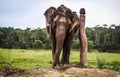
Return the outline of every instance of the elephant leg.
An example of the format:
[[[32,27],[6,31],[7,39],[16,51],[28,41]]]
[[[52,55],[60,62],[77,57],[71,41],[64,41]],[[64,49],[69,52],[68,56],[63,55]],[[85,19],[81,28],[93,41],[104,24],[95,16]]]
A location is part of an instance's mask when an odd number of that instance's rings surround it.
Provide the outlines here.
[[[73,38],[73,34],[72,36],[71,34],[67,36],[64,43],[63,48],[62,61],[61,60],[62,65],[67,64],[69,64],[69,60],[71,47]]]
[[[52,58],[54,62],[54,57],[56,49],[56,39],[54,34],[52,37],[51,35],[51,42],[52,54]],[[59,59],[57,59],[57,63],[60,63]]]
[[[51,45],[52,51],[52,61],[54,61],[54,56],[56,49],[56,38],[55,34],[56,34],[54,29],[50,26],[48,30],[49,30],[50,38]]]
[[[53,65],[53,69],[57,64],[60,66],[60,62],[58,62],[59,60],[59,58],[63,45],[66,34],[66,31],[63,29],[57,29],[56,34],[56,49],[54,57]]]
[[[73,40],[74,35],[78,29],[80,27],[76,26],[73,31],[68,34],[67,35],[65,39],[65,41],[63,47],[62,62],[61,60],[62,65],[67,64],[68,66],[69,62],[70,52]]]
[[[50,37],[51,44],[52,52],[52,58],[54,61],[54,56],[56,48],[56,44],[55,33],[52,33]]]

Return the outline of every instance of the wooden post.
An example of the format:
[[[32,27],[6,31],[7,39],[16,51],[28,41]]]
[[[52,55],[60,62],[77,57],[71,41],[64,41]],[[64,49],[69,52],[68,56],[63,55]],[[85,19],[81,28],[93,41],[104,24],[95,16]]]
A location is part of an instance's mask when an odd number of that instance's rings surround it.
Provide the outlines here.
[[[79,32],[80,46],[80,53],[81,51],[80,56],[80,64],[82,67],[86,67],[88,65],[87,58],[88,47],[86,34],[85,29],[85,10],[86,9],[82,8],[80,10],[80,27]]]

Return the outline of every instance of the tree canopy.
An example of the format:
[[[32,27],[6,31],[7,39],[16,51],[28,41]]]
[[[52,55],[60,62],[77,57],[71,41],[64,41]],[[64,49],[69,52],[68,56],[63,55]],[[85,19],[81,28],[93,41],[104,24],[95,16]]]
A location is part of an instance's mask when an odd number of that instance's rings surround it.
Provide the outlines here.
[[[0,48],[11,48],[28,49],[50,49],[50,43],[49,39],[48,35],[49,36],[45,28],[43,29],[38,28],[36,29],[27,28],[25,29],[16,28],[16,29],[12,27],[0,27]],[[96,49],[103,52],[113,52],[117,51],[120,52],[120,25],[117,25],[113,24],[109,26],[106,24],[101,25],[103,26],[97,25],[94,27],[90,27],[92,28],[88,27],[86,29],[86,33],[88,40],[88,45],[89,51],[93,49]],[[72,49],[79,49],[79,36],[78,38],[79,34],[78,31],[77,31],[74,37],[73,43],[72,45]]]

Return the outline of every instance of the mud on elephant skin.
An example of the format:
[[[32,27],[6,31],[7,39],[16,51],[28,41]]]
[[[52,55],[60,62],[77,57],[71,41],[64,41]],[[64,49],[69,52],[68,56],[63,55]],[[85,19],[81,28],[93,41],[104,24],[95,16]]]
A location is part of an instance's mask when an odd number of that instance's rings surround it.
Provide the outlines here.
[[[61,63],[62,65],[67,64],[69,64],[70,49],[72,44],[73,37],[75,33],[78,28],[79,23],[79,19],[76,13],[71,11],[71,10],[63,5],[59,6],[56,10],[54,7],[47,9],[45,13],[44,14],[46,19],[46,23],[48,24],[46,24],[48,32],[50,36],[51,45],[52,51],[53,63],[53,67],[54,69],[57,65],[58,66],[60,67]],[[59,57],[62,49],[62,48],[63,48],[62,59],[60,63]]]

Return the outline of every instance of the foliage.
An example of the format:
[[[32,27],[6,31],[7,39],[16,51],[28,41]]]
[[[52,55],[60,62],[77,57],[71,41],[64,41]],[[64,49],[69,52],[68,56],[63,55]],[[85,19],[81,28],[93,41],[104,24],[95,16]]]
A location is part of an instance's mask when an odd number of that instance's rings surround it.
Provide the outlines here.
[[[105,60],[103,59],[99,59],[101,58],[97,57],[97,62],[98,68],[103,69],[105,64]]]
[[[120,71],[120,61],[115,61],[109,62],[105,61],[105,58],[104,60],[101,56],[101,58],[97,57],[97,64],[98,68],[103,69],[105,68],[117,71]]]
[[[28,28],[24,30],[22,29],[18,29],[20,28],[15,29],[11,27],[5,28],[7,27],[0,27],[0,41],[1,45],[0,43],[0,48],[14,48],[25,49],[36,48],[40,49],[45,48],[47,49],[51,47],[50,46],[49,39],[47,37],[48,35],[45,29],[40,29],[40,28],[32,30],[33,29]]]
[[[93,41],[92,40],[88,40],[88,51],[89,51],[93,50],[95,45]]]
[[[75,39],[77,40],[73,40],[72,48],[75,49],[79,49],[79,45],[80,47],[79,43],[79,39]]]
[[[7,27],[0,27],[0,48],[10,48],[27,49],[50,49],[50,44],[48,34],[46,30],[47,29],[41,29],[39,28],[35,29],[27,28],[23,30],[24,29],[18,29],[20,28],[15,29],[11,27],[5,28]],[[88,47],[89,51],[93,51],[91,50],[96,49],[102,52],[115,52],[120,53],[120,39],[119,41],[120,35],[120,25],[117,25],[113,24],[109,26],[107,24],[103,24],[103,26],[97,25],[94,27],[90,27],[92,28],[88,27],[86,29],[86,33],[88,40]],[[73,40],[72,48],[75,49],[79,49],[79,29],[75,34],[75,36]],[[37,43],[36,40],[39,40]]]
[[[103,27],[99,25],[94,26],[96,27],[90,28],[86,28],[86,32],[88,39],[88,44],[89,42],[89,41],[93,41],[94,43],[94,49],[98,49],[100,51],[105,52],[108,51],[106,52],[111,52],[115,50],[119,53],[120,53],[120,42],[119,37],[120,39],[120,33],[119,35],[120,31],[120,25],[116,26],[118,25],[113,24],[108,27],[107,24],[103,24]]]
[[[112,66],[112,70],[120,71],[120,62],[118,61],[113,61],[112,64],[113,68]]]
[[[33,48],[38,49],[42,48],[42,42],[39,40],[35,40],[35,41],[32,45]]]

